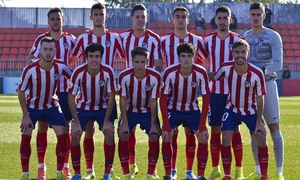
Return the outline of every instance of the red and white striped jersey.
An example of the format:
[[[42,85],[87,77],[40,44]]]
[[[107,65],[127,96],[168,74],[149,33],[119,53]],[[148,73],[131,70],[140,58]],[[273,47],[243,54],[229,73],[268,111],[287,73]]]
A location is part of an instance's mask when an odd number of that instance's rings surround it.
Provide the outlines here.
[[[159,35],[148,29],[146,29],[144,36],[140,37],[135,37],[133,33],[135,33],[133,29],[127,31],[120,34],[121,40],[122,40],[122,44],[126,57],[126,66],[127,68],[132,66],[133,64],[132,63],[131,50],[138,46],[147,48],[149,52],[148,67],[154,68],[155,66],[155,60],[160,59],[162,59],[160,44],[160,39]]]
[[[219,37],[217,32],[213,32],[205,37],[204,41],[205,45],[205,48],[209,55],[210,63],[210,64],[209,68],[210,72],[216,72],[219,68],[223,62],[233,61],[232,52],[231,48],[232,48],[233,43],[242,38],[240,35],[234,32],[230,32],[230,33],[226,39],[222,40]],[[223,94],[228,94],[228,87],[225,80],[221,79],[220,81],[211,81],[210,84],[210,90],[212,93]]]
[[[88,110],[98,110],[107,108],[108,98],[108,93],[114,92],[116,91],[115,84],[115,78],[113,69],[109,65],[103,64],[101,65],[100,70],[97,75],[93,76],[89,74],[88,69],[88,65],[85,63],[76,68],[73,72],[72,76],[68,84],[68,92],[74,95],[78,95],[76,98],[77,108]]]
[[[161,46],[163,58],[166,63],[167,67],[171,65],[179,63],[178,62],[178,57],[176,47],[177,49],[178,44],[182,43],[183,42],[189,42],[193,44],[196,47],[197,51],[195,61],[195,63],[200,64],[201,64],[203,59],[204,59],[209,56],[208,55],[204,47],[204,43],[203,39],[199,36],[189,33],[188,34],[184,39],[181,39],[176,36],[174,32],[171,33],[162,37],[161,40]]]
[[[56,50],[55,59],[57,59],[63,62],[68,66],[69,65],[70,57],[73,53],[76,42],[76,38],[75,36],[71,34],[66,32],[62,32],[62,35],[58,41],[56,41]],[[36,38],[34,43],[30,52],[30,54],[37,58],[39,58],[40,54],[40,41],[45,37],[51,37],[51,36],[49,31],[45,33],[40,35]],[[66,92],[67,88],[67,79],[63,77],[60,80],[57,90],[59,92]]]
[[[124,52],[121,44],[121,40],[118,34],[106,30],[105,34],[99,37],[94,34],[92,30],[82,34],[78,37],[74,53],[73,55],[77,57],[78,58],[82,57],[83,58],[83,62],[86,62],[85,48],[90,44],[92,43],[96,43],[101,44],[104,48],[104,53],[102,56],[102,63],[106,64],[112,67],[113,67],[114,61],[116,59],[116,55],[118,55],[122,58],[125,58]]]
[[[138,80],[134,74],[134,67],[131,67],[121,72],[119,76],[119,95],[122,96],[126,96],[127,98],[127,110],[132,112],[143,113],[150,112],[151,110],[150,103],[150,99],[153,98],[159,98],[160,94],[160,88],[161,78],[159,73],[155,70],[151,68],[146,68],[146,75],[142,80]]]
[[[47,71],[40,67],[39,63],[40,59],[31,64],[25,67],[22,75],[21,82],[18,87],[18,90],[23,91],[29,90],[29,94],[26,97],[26,103],[29,108],[35,109],[42,110],[58,106],[59,105],[55,94],[58,84],[59,80],[62,76],[69,79],[71,75],[71,72],[66,65],[58,60],[53,60],[53,65],[51,69]]]
[[[248,68],[247,72],[240,76],[235,70],[234,66],[235,62],[227,62],[222,64],[220,68],[215,75],[213,79],[219,80],[223,78],[227,81],[229,89],[229,96],[227,101],[226,108],[231,110],[236,113],[242,115],[251,115],[257,112],[257,104],[256,97],[261,96],[266,94],[265,84],[263,72],[262,73],[261,69],[249,63],[248,64]]]
[[[163,77],[163,84],[162,93],[168,96],[168,109],[171,109],[181,111],[190,111],[199,110],[198,104],[198,100],[199,92],[204,95],[209,93],[208,78],[206,70],[202,66],[195,64],[192,65],[192,71],[190,75],[186,78],[181,75],[180,70],[180,64],[175,64],[168,67],[165,71]]]

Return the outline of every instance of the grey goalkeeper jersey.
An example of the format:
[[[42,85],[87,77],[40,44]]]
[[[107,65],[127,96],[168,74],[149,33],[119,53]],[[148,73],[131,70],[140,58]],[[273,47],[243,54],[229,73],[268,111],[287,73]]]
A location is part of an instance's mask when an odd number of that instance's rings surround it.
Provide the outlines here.
[[[265,67],[265,77],[266,81],[277,78],[276,72],[281,70],[282,68],[283,58],[282,41],[280,35],[276,32],[268,28],[263,27],[265,28],[258,34],[253,36],[253,33],[252,29],[248,31],[244,34],[244,39],[249,43],[250,47],[250,55],[247,61],[261,68]]]

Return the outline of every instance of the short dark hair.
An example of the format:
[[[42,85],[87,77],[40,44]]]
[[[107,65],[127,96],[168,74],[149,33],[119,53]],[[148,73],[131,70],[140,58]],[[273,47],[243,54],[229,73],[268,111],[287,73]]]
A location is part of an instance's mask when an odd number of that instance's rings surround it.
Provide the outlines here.
[[[259,9],[263,11],[263,13],[265,13],[265,9],[264,5],[260,2],[256,2],[252,4],[251,5],[249,10],[252,11],[250,10],[255,10]]]
[[[57,7],[54,7],[50,9],[49,10],[47,14],[48,19],[49,18],[51,13],[59,13],[63,18],[64,14],[62,9]]]
[[[47,43],[53,42],[55,45],[56,42],[54,38],[49,36],[47,36],[43,38],[40,42],[41,46],[44,42],[49,42]]]
[[[134,5],[131,11],[131,16],[133,16],[135,12],[139,10],[146,11],[147,13],[147,11],[146,7],[142,4],[138,4]]]
[[[182,11],[186,12],[189,17],[189,12],[187,8],[183,6],[177,6],[173,11],[173,17],[174,15],[177,11]]]
[[[187,42],[184,42],[180,43],[177,47],[177,54],[179,57],[181,53],[190,53],[194,55],[196,54],[196,47],[191,43]]]
[[[106,9],[105,5],[99,2],[94,4],[93,5],[91,9],[91,16],[93,11],[93,10],[97,9],[106,10]]]
[[[229,14],[229,17],[231,17],[231,11],[229,7],[227,6],[221,6],[216,9],[215,16],[220,12],[224,12]]]
[[[85,49],[85,55],[88,56],[88,52],[91,52],[100,51],[101,55],[102,58],[104,51],[104,47],[100,44],[94,43],[90,43]]]
[[[131,55],[132,59],[134,59],[136,55],[142,55],[146,57],[148,60],[149,54],[149,52],[147,48],[141,47],[135,47],[135,48],[131,50]]]
[[[237,40],[234,44],[233,43],[232,50],[233,50],[238,47],[241,46],[246,46],[248,51],[250,50],[250,46],[249,46],[248,42],[242,39]]]

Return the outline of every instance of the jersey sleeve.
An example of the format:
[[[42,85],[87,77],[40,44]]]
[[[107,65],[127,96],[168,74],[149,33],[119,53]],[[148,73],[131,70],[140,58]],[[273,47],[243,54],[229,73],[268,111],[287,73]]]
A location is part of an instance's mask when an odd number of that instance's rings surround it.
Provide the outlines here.
[[[21,79],[20,83],[18,87],[18,90],[23,91],[27,91],[25,90],[29,89],[30,80],[31,74],[29,70],[29,66],[28,66],[26,67],[25,67],[21,77]]]
[[[282,40],[279,34],[278,33],[273,31],[273,33],[270,33],[270,43],[272,50],[272,55],[273,63],[270,64],[266,67],[267,71],[266,73],[268,74],[272,74],[272,73],[280,71],[282,69],[283,59],[283,47]]]
[[[80,91],[81,79],[79,76],[78,71],[79,70],[75,70],[72,75],[68,82],[68,93],[75,95]]]

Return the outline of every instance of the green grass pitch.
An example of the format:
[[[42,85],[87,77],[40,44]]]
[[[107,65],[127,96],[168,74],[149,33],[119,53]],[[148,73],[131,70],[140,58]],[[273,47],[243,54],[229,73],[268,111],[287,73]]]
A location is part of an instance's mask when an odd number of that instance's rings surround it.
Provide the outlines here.
[[[0,95],[0,153],[0,179],[18,179],[21,175],[21,168],[19,155],[20,131],[19,127],[22,114],[18,102],[17,96]],[[284,171],[285,179],[290,180],[296,180],[300,178],[300,173],[299,169],[300,165],[299,151],[300,143],[299,139],[300,135],[300,125],[299,121],[300,113],[300,97],[280,97],[281,117],[281,128],[284,139],[285,147],[285,154]],[[136,177],[136,179],[144,179],[147,168],[147,158],[148,146],[146,134],[137,127],[136,136],[137,134],[137,144],[136,148],[137,156],[137,164],[139,168],[139,173]],[[55,178],[56,165],[55,146],[56,139],[53,131],[51,129],[48,134],[48,138],[49,142],[46,155],[47,173],[47,178]],[[243,165],[244,169],[244,176],[254,171],[254,164],[251,151],[250,142],[250,136],[245,125],[242,125],[241,128],[243,137],[244,153]],[[102,178],[104,169],[103,152],[103,135],[100,131],[96,131],[95,136],[96,147],[95,158],[95,168],[97,179]],[[185,176],[185,136],[181,128],[178,141],[179,145],[177,166],[178,172],[178,179],[183,179]],[[32,151],[30,162],[30,178],[36,178],[37,172],[37,158],[35,146],[36,130],[34,130],[33,136],[31,141]],[[268,133],[269,154],[269,176],[271,180],[275,178],[275,161],[273,153],[273,145],[271,139]],[[121,168],[117,152],[116,150],[115,156],[114,169],[117,175],[121,175]],[[164,170],[160,151],[160,157],[157,164],[158,172],[161,178],[164,174]],[[205,174],[207,178],[211,170],[211,161],[210,156],[209,157]],[[82,172],[85,172],[85,162],[82,150],[82,157],[81,162]],[[193,169],[196,175],[196,160]],[[232,168],[232,172],[234,172],[234,161],[233,159]],[[115,141],[118,141],[117,136]]]

